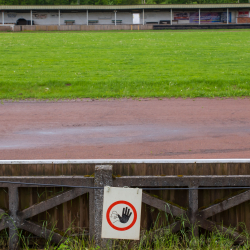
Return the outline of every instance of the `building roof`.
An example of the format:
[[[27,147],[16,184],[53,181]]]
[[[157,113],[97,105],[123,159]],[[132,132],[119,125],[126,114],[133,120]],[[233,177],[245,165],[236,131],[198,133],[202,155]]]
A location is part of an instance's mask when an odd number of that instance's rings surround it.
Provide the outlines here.
[[[245,8],[243,9],[248,8],[250,9],[250,3],[237,3],[233,4],[152,4],[130,5],[0,5],[0,10],[6,10],[10,11],[19,10],[127,10],[158,9],[156,10],[163,9],[215,9],[219,9],[224,8],[222,9],[231,8],[238,9]]]

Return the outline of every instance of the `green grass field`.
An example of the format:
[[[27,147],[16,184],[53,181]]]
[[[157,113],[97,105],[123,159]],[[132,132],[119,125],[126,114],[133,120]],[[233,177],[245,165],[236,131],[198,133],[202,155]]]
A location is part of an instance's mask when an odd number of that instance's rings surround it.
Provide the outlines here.
[[[167,31],[127,32],[58,32],[44,33],[40,32],[12,33],[0,33],[0,99],[12,99],[35,98],[41,99],[60,98],[80,98],[89,97],[93,98],[128,97],[223,97],[250,96],[250,30],[235,30],[231,32],[211,31]]]

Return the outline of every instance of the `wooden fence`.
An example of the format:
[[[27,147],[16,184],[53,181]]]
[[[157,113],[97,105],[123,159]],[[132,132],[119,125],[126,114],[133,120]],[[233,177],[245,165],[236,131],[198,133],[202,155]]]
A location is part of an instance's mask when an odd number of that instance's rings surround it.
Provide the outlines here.
[[[56,185],[86,186],[91,187],[108,185],[98,181],[98,173],[112,186],[151,187],[244,187],[250,187],[250,159],[244,160],[123,160],[117,161],[113,160],[65,161],[0,161],[0,214],[8,213],[11,220],[5,216],[0,222],[0,230],[9,227],[10,236],[15,234],[15,227],[10,223],[15,220],[16,226],[40,236],[46,237],[46,231],[38,223],[47,223],[47,226],[56,225],[58,232],[62,232],[70,227],[79,233],[84,230],[96,237],[96,242],[100,241],[98,230],[100,210],[102,206],[94,203],[94,196],[100,195],[104,191],[80,188],[71,189],[63,187],[56,187]],[[158,214],[170,213],[174,216],[186,215],[192,225],[198,222],[200,227],[210,230],[218,223],[228,226],[238,227],[240,222],[246,223],[247,228],[250,229],[250,191],[243,189],[226,189],[216,190],[206,189],[202,190],[194,189],[187,190],[155,190],[144,192],[141,225],[141,229],[150,229],[155,222]],[[112,169],[108,171],[106,177],[95,168],[97,164],[112,165]],[[58,233],[53,236],[54,241],[58,242],[63,237]],[[36,183],[52,185],[43,187],[36,185]],[[159,223],[159,226],[166,224],[163,218]],[[15,184],[4,183],[4,181],[19,182]],[[34,185],[20,184],[24,183],[35,183]],[[15,241],[13,241],[12,249],[14,249]],[[175,225],[176,231],[179,225]],[[155,207],[154,212],[151,207]]]

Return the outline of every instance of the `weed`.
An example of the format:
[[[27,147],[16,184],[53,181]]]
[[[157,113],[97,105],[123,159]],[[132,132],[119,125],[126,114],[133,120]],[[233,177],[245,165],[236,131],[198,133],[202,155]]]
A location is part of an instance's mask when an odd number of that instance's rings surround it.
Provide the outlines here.
[[[197,225],[188,229],[185,228],[186,223],[190,223],[186,217],[173,218],[173,215],[166,215],[176,222],[181,221],[181,227],[179,233],[174,233],[172,229],[167,225],[157,229],[157,223],[158,217],[151,230],[147,231],[143,230],[141,232],[141,236],[139,241],[123,240],[112,240],[111,245],[107,245],[107,249],[112,249],[125,250],[129,249],[136,250],[149,250],[153,249],[158,250],[162,250],[166,249],[173,250],[181,249],[182,250],[186,249],[191,250],[203,250],[226,249],[224,250],[238,249],[247,250],[250,246],[250,235],[244,223],[239,223],[242,231],[241,236],[244,236],[245,241],[239,245],[234,244],[237,237],[235,238],[226,232],[221,232],[218,228],[211,232],[200,233],[200,237],[195,237],[194,233],[194,229]],[[50,235],[43,245],[39,244],[39,241],[34,241],[32,235],[20,230],[18,231],[19,243],[22,247],[22,249],[29,250],[33,249],[58,250],[96,250],[101,248],[99,246],[95,246],[94,241],[90,240],[84,232],[81,235],[72,233],[74,234],[69,235],[65,232],[64,237],[65,241],[60,244],[53,244],[51,240],[53,232],[57,229],[53,227]],[[0,235],[0,245],[1,249],[8,250],[8,244],[6,244],[7,232],[3,238],[4,234]],[[75,232],[71,227],[66,231]],[[230,232],[231,233],[235,231],[233,228],[229,228]]]

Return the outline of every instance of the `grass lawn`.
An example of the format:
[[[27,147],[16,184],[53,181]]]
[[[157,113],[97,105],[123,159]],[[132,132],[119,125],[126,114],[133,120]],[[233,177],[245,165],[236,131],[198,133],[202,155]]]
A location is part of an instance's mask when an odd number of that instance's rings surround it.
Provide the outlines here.
[[[97,98],[121,97],[219,97],[250,96],[250,30],[236,30],[232,32],[210,31],[167,31],[127,32],[59,32],[44,33],[40,32],[6,33],[0,33],[0,99],[47,98],[82,98],[86,97]]]

